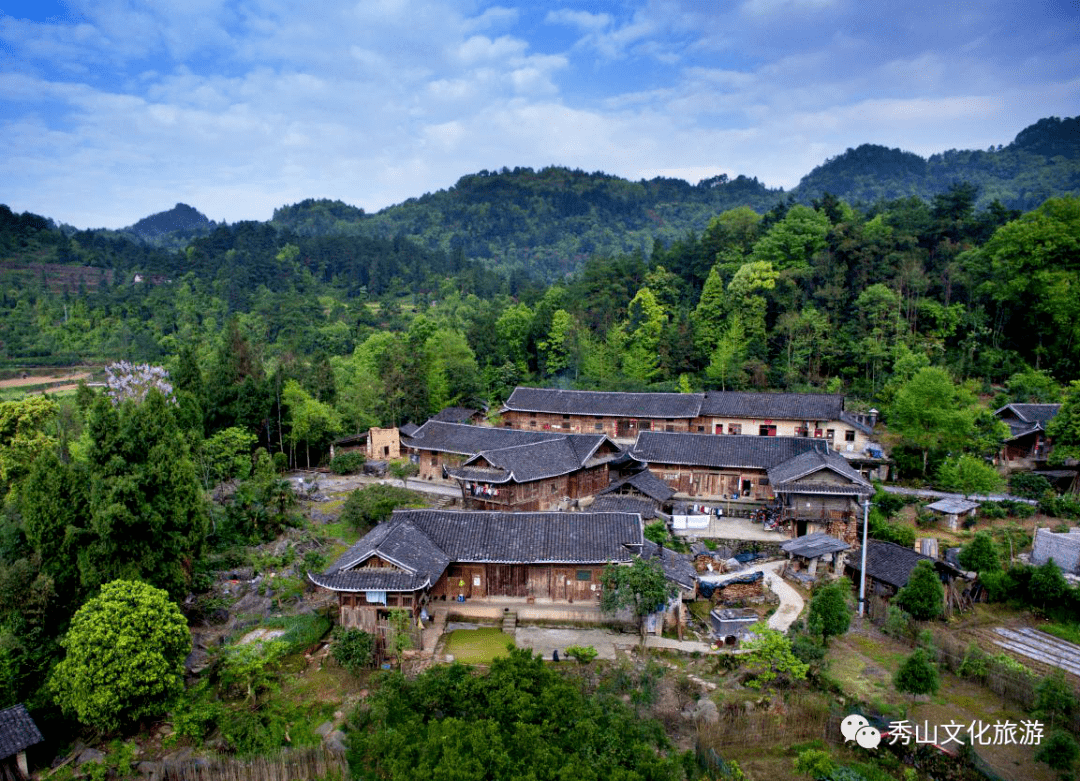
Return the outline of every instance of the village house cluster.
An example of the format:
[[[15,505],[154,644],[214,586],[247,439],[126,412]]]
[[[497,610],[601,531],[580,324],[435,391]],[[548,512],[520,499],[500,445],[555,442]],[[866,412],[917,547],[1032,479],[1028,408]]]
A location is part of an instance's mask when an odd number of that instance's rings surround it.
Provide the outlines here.
[[[873,436],[878,412],[856,413],[846,410],[843,395],[712,391],[694,394],[598,392],[518,387],[488,423],[486,411],[449,408],[420,425],[381,429],[334,443],[339,450],[362,447],[370,462],[409,457],[422,481],[458,487],[462,510],[399,510],[354,545],[324,573],[311,575],[312,582],[337,594],[341,625],[374,631],[391,609],[404,609],[421,622],[435,606],[453,602],[455,613],[495,617],[512,606],[521,617],[599,620],[600,576],[605,565],[628,564],[636,557],[656,558],[680,595],[660,611],[671,624],[685,620],[682,601],[727,590],[744,598],[762,593],[761,578],[737,573],[719,577],[750,550],[786,556],[792,577],[809,581],[826,572],[859,576],[862,516],[874,488],[870,480],[887,478],[890,461]],[[871,540],[865,563],[870,599],[886,600],[904,585],[918,560],[931,559],[945,584],[948,604],[960,605],[962,589],[952,584],[966,573],[930,554]],[[1046,460],[1046,442],[1042,432],[1057,406],[1012,404],[997,411],[1013,432],[1000,457],[1004,467],[1029,468]],[[699,546],[685,556],[646,540],[643,526],[658,519],[679,537],[712,540],[723,554]],[[750,620],[728,611],[713,616],[721,641],[733,639],[729,628]]]

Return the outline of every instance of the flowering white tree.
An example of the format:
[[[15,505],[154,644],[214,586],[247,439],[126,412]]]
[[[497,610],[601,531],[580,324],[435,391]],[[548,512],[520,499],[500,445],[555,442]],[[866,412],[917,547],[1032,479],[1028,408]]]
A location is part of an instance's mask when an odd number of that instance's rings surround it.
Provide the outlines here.
[[[126,361],[121,361],[106,367],[106,393],[115,406],[128,399],[138,402],[143,401],[152,388],[158,390],[171,405],[177,403],[168,373],[163,367],[146,364],[133,364]]]

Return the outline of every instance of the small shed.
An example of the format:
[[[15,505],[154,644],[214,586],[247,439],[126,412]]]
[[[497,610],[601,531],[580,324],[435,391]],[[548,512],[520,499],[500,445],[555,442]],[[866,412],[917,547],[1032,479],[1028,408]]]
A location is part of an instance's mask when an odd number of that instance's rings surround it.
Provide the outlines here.
[[[710,621],[713,634],[721,644],[728,646],[733,646],[750,634],[749,628],[760,621],[758,614],[753,610],[745,608],[723,608],[710,611]]]
[[[962,518],[974,518],[976,510],[981,505],[977,502],[962,498],[943,498],[926,506],[927,509],[945,518],[950,530],[956,530]]]
[[[23,704],[19,704],[0,711],[0,778],[29,779],[29,772],[26,754],[26,749],[43,741],[43,737]]]
[[[791,540],[782,544],[779,548],[788,554],[789,559],[800,570],[804,569],[809,576],[816,577],[818,564],[822,562],[825,566],[833,565],[834,571],[842,572],[844,565],[844,553],[852,547],[845,542],[824,532],[819,532]]]

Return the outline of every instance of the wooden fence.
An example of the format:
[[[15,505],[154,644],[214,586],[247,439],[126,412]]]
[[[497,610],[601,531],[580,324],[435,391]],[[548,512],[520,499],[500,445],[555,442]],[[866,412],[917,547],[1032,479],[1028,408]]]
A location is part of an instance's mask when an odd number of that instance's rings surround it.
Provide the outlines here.
[[[163,781],[344,781],[349,777],[345,753],[322,747],[305,749],[284,749],[279,753],[244,759],[229,757],[221,757],[211,760],[189,760],[182,763],[163,763],[159,777]]]
[[[840,724],[842,717],[829,712],[828,706],[820,703],[797,702],[766,711],[721,711],[720,722],[713,724],[698,724],[697,751],[699,756],[710,751],[722,754],[721,749],[731,746],[783,746],[818,739],[834,743],[841,737]]]

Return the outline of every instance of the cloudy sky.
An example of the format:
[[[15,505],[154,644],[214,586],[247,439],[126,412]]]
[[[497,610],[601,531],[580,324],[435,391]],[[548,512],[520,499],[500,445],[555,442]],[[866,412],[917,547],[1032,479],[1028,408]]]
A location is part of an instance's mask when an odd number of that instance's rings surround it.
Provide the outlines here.
[[[866,141],[927,154],[948,149],[1008,144],[1020,130],[1042,117],[1080,114],[1080,4],[1075,0],[984,0],[980,3],[884,2],[873,0],[647,0],[492,3],[476,0],[0,0],[0,203],[82,227],[120,227],[184,201],[216,220],[269,219],[275,207],[310,197],[336,198],[372,211],[453,184],[459,177],[485,168],[562,165],[637,179],[672,175],[692,182],[721,173],[754,175],[770,186],[789,187],[827,158]]]

